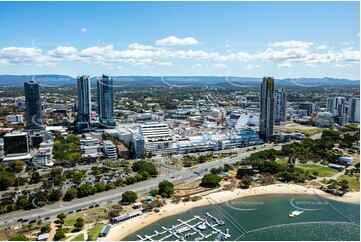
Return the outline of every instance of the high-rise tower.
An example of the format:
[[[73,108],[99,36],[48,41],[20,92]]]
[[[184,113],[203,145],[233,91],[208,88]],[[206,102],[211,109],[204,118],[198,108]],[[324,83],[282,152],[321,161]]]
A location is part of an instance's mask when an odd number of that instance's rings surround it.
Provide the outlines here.
[[[78,107],[78,112],[77,121],[80,122],[87,122],[89,123],[91,119],[91,89],[90,80],[89,76],[84,76],[77,77],[77,82],[78,100],[78,104],[77,109]]]
[[[104,124],[110,126],[115,126],[114,117],[114,98],[113,79],[105,75],[101,75],[103,76],[99,78],[97,80],[98,106],[98,108],[99,120],[101,124]]]
[[[40,128],[41,128],[42,124],[42,116],[41,103],[41,99],[39,83],[38,83],[34,81],[29,81],[31,82],[25,82],[24,85],[25,98],[26,104],[26,108],[27,128],[31,129]]]
[[[275,107],[275,99],[274,78],[272,77],[264,77],[262,81],[261,87],[260,100],[260,113],[259,132],[259,136],[266,142],[270,142],[273,135],[274,125],[275,117],[274,119]]]
[[[280,122],[284,122],[286,119],[286,101],[287,103],[286,93],[283,88],[275,91],[275,102],[276,100],[275,107],[275,122],[276,124],[280,124]]]

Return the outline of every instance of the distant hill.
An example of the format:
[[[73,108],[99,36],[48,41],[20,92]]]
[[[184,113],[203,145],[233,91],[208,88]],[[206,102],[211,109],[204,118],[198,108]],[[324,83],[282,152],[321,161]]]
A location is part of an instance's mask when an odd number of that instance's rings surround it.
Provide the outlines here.
[[[261,83],[261,78],[247,77],[231,77],[209,76],[169,76],[165,77],[153,76],[112,76],[115,85],[158,85],[164,85],[171,84],[176,85],[183,84],[199,84],[214,85],[230,83],[231,84],[252,85]],[[36,76],[28,75],[0,75],[0,86],[11,86],[18,87],[23,86],[23,83],[29,81],[34,80],[39,82],[45,86],[55,86],[76,85],[76,78],[65,75],[34,75]],[[360,80],[339,79],[326,77],[324,78],[294,78],[276,79],[276,85],[283,86],[295,85],[306,86],[360,86]],[[92,86],[96,84],[96,77],[91,77]]]

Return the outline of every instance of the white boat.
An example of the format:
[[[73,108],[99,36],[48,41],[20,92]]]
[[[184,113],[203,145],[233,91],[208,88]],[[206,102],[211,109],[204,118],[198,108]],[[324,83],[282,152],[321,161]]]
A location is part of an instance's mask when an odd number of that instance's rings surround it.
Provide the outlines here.
[[[296,210],[292,212],[288,215],[291,217],[295,217],[298,216],[304,212],[302,211]]]
[[[205,223],[206,222],[203,223],[199,225],[198,224],[198,228],[199,230],[203,230],[207,229],[207,227]]]

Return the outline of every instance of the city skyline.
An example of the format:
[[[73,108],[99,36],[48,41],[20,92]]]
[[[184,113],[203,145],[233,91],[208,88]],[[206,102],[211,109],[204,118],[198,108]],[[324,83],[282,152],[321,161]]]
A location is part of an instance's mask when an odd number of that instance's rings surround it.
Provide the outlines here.
[[[3,14],[0,18],[0,32],[3,37],[0,41],[0,74],[60,74],[76,76],[84,72],[92,76],[105,72],[109,75],[147,75],[244,76],[260,77],[267,75],[283,78],[290,77],[327,77],[358,79],[360,74],[359,65],[359,2],[237,2],[219,3],[177,2],[167,3],[163,2],[149,3],[140,2],[76,3],[20,3],[2,3]],[[6,29],[12,29],[12,35],[6,34]],[[22,16],[21,21],[16,16]]]

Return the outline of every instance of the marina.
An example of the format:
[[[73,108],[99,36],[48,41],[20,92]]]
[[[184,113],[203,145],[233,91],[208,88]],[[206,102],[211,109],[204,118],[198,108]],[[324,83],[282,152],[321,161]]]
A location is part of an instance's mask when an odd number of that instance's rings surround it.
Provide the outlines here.
[[[122,239],[129,241],[146,240],[145,235],[152,235],[158,232],[158,236],[151,237],[152,240],[174,241],[181,240],[193,241],[200,237],[202,241],[245,241],[274,240],[274,235],[283,240],[296,240],[302,238],[302,240],[347,240],[359,241],[359,204],[352,204],[339,202],[331,200],[319,200],[319,197],[315,195],[266,195],[242,198],[242,200],[236,200],[226,203],[219,203],[219,199],[210,199],[211,204],[207,206],[198,207],[183,213],[163,218],[152,224],[145,227],[138,231],[134,231],[134,225],[121,229],[129,234]],[[203,224],[204,221],[195,217],[196,216],[206,219],[210,224],[215,224],[219,221],[224,221],[224,225],[215,227],[225,234],[230,234],[232,237],[225,238],[217,232],[207,238],[203,238],[200,234],[193,229],[188,229],[177,237],[166,230],[174,227],[182,230],[183,227],[189,227],[184,224],[180,224],[180,220],[189,224],[199,230],[197,226]],[[305,211],[296,218],[289,217],[288,214],[295,210]],[[299,201],[306,201],[302,207],[296,208],[290,203],[291,199],[295,205]],[[212,229],[207,226],[207,229],[198,231],[205,235],[212,234]],[[154,214],[155,219],[160,215]],[[256,208],[258,209],[248,210],[251,208]],[[134,224],[139,221],[136,219]],[[180,226],[175,227],[178,223]]]
[[[187,238],[198,241],[205,240],[209,240],[213,236],[215,241],[224,241],[231,236],[228,228],[223,231],[218,228],[226,223],[207,212],[205,217],[203,218],[195,214],[191,219],[184,221],[177,218],[178,224],[170,226],[170,228],[162,227],[163,231],[159,232],[156,230],[154,230],[154,234],[141,236],[142,235],[137,235],[137,238],[143,241],[152,241],[156,240],[161,241],[167,240],[186,241]]]

